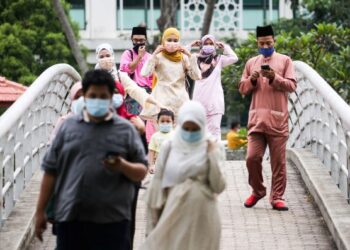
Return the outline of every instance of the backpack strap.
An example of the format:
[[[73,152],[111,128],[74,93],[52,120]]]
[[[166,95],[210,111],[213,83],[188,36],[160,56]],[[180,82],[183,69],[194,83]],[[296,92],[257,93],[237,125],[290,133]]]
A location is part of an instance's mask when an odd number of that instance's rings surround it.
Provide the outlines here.
[[[135,60],[134,59],[133,55],[133,51],[130,49],[127,50],[130,52],[131,61]],[[129,75],[132,80],[134,80],[134,77],[135,73],[132,73]]]

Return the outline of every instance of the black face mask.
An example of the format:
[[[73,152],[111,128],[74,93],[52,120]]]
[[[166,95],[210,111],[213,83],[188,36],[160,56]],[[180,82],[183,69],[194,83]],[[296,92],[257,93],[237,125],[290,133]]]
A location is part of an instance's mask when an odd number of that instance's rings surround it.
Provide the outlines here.
[[[136,54],[138,54],[138,51],[139,47],[144,46],[145,46],[145,43],[133,43],[134,46],[133,49]]]

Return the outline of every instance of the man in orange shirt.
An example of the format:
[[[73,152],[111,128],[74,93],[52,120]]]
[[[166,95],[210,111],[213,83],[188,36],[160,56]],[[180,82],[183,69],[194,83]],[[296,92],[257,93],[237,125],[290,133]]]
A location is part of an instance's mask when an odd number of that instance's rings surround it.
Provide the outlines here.
[[[295,78],[292,60],[288,56],[280,54],[274,51],[275,40],[273,30],[271,26],[264,27],[257,27],[257,43],[260,55],[249,59],[245,67],[239,86],[239,90],[242,95],[252,95],[252,99],[250,107],[248,125],[248,145],[246,162],[249,174],[249,183],[253,191],[244,204],[247,207],[252,207],[262,198],[266,195],[266,188],[263,183],[262,168],[262,160],[267,146],[269,146],[272,174],[272,178],[270,200],[273,209],[280,210],[289,210],[283,198],[286,186],[286,161],[285,157],[286,149],[286,145],[289,133],[288,124],[288,93],[294,92],[297,86]]]

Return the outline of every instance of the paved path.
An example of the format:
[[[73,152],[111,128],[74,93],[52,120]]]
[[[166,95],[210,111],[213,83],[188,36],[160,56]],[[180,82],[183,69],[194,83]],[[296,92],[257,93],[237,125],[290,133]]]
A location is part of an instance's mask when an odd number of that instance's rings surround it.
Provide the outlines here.
[[[266,249],[273,250],[278,249],[282,249],[329,250],[336,249],[335,245],[325,224],[317,208],[314,207],[312,200],[305,189],[304,185],[298,172],[291,166],[288,167],[288,184],[286,192],[286,197],[290,210],[286,212],[281,212],[272,210],[267,198],[262,199],[254,208],[247,209],[243,206],[243,202],[249,194],[249,187],[247,183],[247,174],[245,162],[236,162],[226,162],[225,171],[227,182],[227,189],[219,198],[219,207],[221,212],[222,222],[222,239],[221,250],[227,250],[240,249],[244,250],[251,249],[255,250]],[[145,232],[144,228],[145,222],[145,208],[142,198],[144,193],[141,191],[138,209],[136,234],[135,239],[135,249],[137,249],[143,240]],[[54,243],[55,239],[47,233],[43,245],[34,240],[29,250],[50,250],[54,249]],[[264,167],[264,177],[269,186],[271,174],[270,168],[267,162]]]

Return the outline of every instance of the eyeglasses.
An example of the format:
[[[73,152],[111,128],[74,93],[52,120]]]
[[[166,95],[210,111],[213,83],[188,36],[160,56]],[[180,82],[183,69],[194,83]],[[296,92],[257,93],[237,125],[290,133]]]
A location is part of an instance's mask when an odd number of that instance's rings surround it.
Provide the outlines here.
[[[146,39],[132,39],[133,43],[145,43],[146,41]]]

